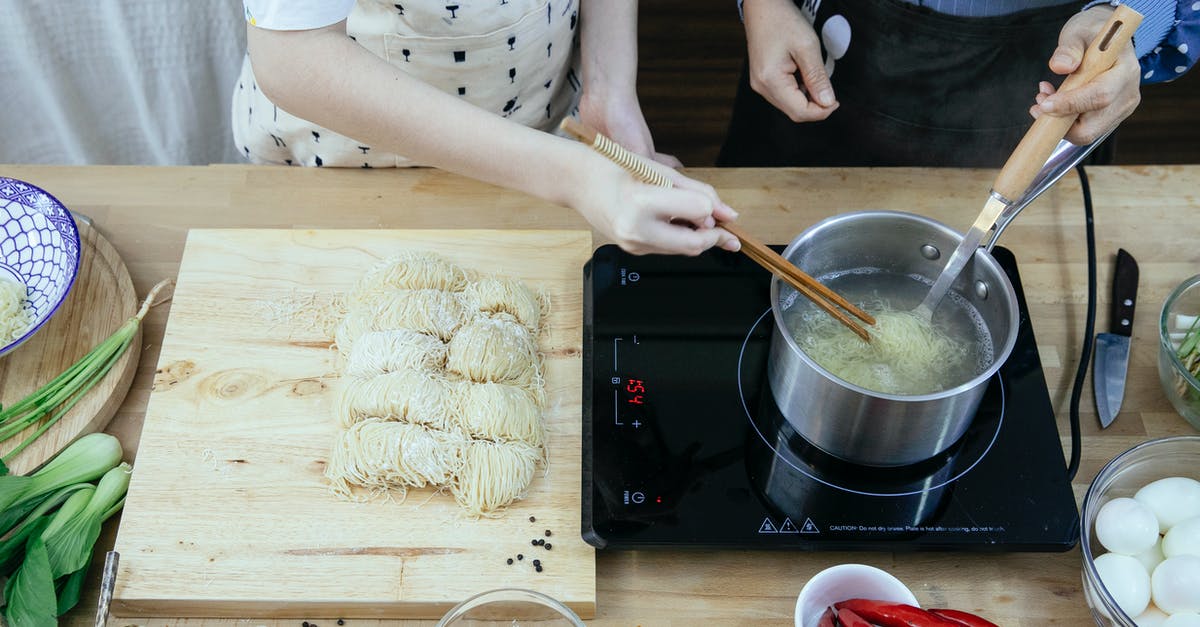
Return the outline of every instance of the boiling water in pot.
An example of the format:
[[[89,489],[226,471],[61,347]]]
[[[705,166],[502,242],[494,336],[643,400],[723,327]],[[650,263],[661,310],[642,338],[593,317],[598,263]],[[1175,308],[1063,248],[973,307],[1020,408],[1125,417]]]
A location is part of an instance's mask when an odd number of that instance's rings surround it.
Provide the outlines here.
[[[929,321],[913,311],[929,291],[931,282],[923,278],[886,272],[871,267],[817,277],[821,282],[877,318],[877,324],[869,329],[873,341],[865,343],[843,325],[792,291],[784,304],[783,319],[790,333],[804,352],[824,369],[841,379],[872,391],[900,395],[923,395],[955,387],[972,379],[988,368],[994,360],[992,340],[982,317],[972,304],[956,292],[950,292]]]

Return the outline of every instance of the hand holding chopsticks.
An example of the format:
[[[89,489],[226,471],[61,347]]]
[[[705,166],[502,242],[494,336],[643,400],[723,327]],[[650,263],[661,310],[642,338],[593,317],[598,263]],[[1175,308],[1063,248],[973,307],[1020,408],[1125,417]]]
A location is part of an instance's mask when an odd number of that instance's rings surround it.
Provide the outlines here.
[[[750,235],[734,223],[726,221],[717,223],[741,242],[743,253],[790,285],[825,311],[844,324],[865,341],[870,341],[869,332],[839,308],[844,309],[871,326],[875,323],[874,318],[793,265],[760,241]],[[569,117],[560,124],[562,129],[628,171],[636,178],[646,183],[663,187],[672,187],[672,182],[645,159],[628,151],[602,134]]]

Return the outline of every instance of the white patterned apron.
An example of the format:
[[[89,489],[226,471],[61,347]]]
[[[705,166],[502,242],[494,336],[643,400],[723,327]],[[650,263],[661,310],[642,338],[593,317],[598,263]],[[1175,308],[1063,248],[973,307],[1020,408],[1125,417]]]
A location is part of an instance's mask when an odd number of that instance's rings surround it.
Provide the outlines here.
[[[455,0],[433,3],[422,0],[404,0],[400,3],[358,0],[347,22],[347,33],[365,48],[399,68],[442,91],[521,124],[552,132],[563,117],[575,113],[581,87],[577,65],[578,0]],[[339,134],[292,115],[274,105],[259,91],[247,56],[232,99],[232,129],[238,149],[253,163],[340,167],[399,167],[420,165],[400,155],[372,149],[371,145]]]

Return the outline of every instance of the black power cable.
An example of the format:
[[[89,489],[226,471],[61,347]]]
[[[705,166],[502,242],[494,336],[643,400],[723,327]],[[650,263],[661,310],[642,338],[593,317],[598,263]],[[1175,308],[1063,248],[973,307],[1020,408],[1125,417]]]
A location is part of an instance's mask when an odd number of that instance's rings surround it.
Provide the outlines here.
[[[1069,412],[1071,444],[1071,454],[1067,468],[1068,480],[1073,480],[1077,473],[1080,464],[1081,450],[1081,441],[1079,407],[1088,367],[1090,363],[1094,336],[1096,301],[1096,259],[1093,206],[1088,179],[1083,164],[1075,166],[1080,179],[1084,205],[1087,254],[1088,292],[1085,327],[1081,354],[1072,392]]]

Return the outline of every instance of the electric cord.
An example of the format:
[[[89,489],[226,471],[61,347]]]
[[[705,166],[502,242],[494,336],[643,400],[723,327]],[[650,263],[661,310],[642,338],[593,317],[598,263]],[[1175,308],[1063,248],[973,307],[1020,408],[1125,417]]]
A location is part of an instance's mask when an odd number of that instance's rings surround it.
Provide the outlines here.
[[[1085,328],[1081,354],[1070,401],[1069,417],[1071,444],[1071,453],[1067,468],[1068,479],[1073,480],[1077,473],[1080,464],[1081,450],[1081,441],[1079,407],[1086,375],[1092,352],[1095,322],[1096,298],[1096,257],[1093,207],[1089,183],[1084,166],[1080,163],[1076,168],[1080,181],[1084,206],[1087,255],[1088,293]]]

